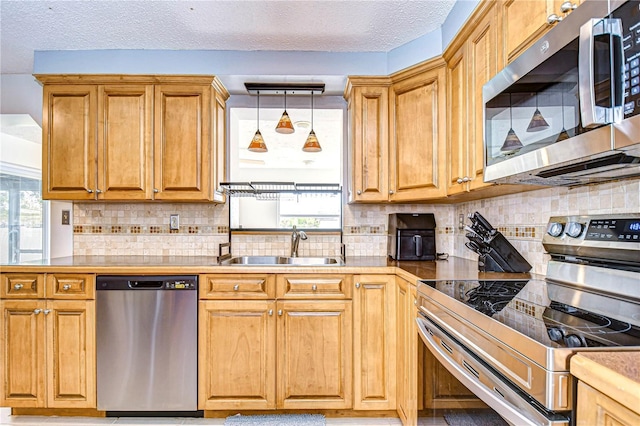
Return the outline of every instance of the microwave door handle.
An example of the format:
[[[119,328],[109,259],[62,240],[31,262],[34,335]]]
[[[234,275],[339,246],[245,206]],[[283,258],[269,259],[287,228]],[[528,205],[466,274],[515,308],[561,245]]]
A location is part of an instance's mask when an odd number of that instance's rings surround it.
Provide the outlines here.
[[[422,257],[423,253],[423,250],[422,239],[421,235],[413,235],[413,240],[415,244],[415,255],[418,257]]]
[[[616,53],[622,55],[622,27],[620,19],[591,19],[581,26],[580,30],[578,60],[579,74],[578,86],[582,126],[587,128],[622,120],[622,99],[614,99],[614,108],[597,107],[595,99],[595,77],[594,73],[595,55],[595,37],[604,34],[610,34],[618,37],[620,41],[619,45],[614,46],[614,49],[621,49]],[[613,84],[622,86],[622,69],[611,71]],[[616,88],[613,95],[619,92]]]

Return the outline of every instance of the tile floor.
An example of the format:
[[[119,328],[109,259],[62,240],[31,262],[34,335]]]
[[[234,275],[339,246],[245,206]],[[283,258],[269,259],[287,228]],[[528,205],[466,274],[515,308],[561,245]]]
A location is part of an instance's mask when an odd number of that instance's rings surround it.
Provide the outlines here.
[[[109,418],[71,417],[16,416],[11,416],[10,409],[0,407],[0,426],[12,426],[16,425],[27,426],[53,425],[62,426],[98,426],[102,425],[135,426],[139,425],[154,426],[203,425],[218,426],[224,425],[224,418],[213,419],[191,418],[137,418],[131,417]],[[326,418],[326,426],[402,426],[401,421],[396,418]],[[440,417],[420,418],[417,426],[447,426],[444,418]]]

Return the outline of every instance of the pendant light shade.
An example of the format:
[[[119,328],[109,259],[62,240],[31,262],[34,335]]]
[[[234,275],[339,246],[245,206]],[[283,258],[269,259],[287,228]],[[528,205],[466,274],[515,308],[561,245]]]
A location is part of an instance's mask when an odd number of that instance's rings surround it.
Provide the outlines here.
[[[248,148],[249,151],[254,152],[267,152],[268,150],[263,138],[259,129],[259,97],[261,93],[257,92],[257,129],[251,142]]]
[[[545,130],[549,128],[549,125],[544,118],[538,108],[538,98],[537,92],[535,96],[536,102],[536,109],[527,129],[527,132],[536,132]]]
[[[295,130],[286,109],[286,105],[287,93],[285,89],[284,94],[285,103],[284,101],[284,110],[283,114],[278,123],[275,130],[277,133],[286,134],[292,134]]]
[[[500,150],[506,153],[514,152],[518,150],[523,147],[523,145],[513,129],[512,122],[512,113],[511,92],[509,96],[510,128],[508,132],[505,140]]]
[[[320,145],[314,130],[313,127],[313,91],[311,94],[311,130],[304,145],[302,149],[305,152],[319,152],[323,150]]]

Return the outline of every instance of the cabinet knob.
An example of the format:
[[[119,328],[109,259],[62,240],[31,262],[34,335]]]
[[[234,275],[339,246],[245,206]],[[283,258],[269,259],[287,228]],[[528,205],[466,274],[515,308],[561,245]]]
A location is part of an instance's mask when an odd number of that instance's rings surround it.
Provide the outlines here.
[[[42,312],[46,315],[48,315],[51,311],[50,309],[46,309]]]
[[[34,309],[33,313],[36,315],[37,315],[43,311],[40,309]]]
[[[359,282],[355,284],[355,286],[358,290],[359,289],[361,285]]]
[[[234,285],[233,289],[234,291],[238,291],[239,289],[239,284],[235,284],[237,285]]]
[[[554,14],[549,15],[547,19],[547,23],[550,25],[552,25],[558,22],[562,21],[563,18],[554,13]]]
[[[414,299],[414,305],[417,306],[418,302],[417,304],[417,299]]]
[[[89,189],[85,190],[89,193],[93,193],[93,190]]]
[[[459,178],[455,181],[459,184],[462,184],[463,182],[462,178]]]
[[[14,287],[15,290],[19,290],[23,288],[23,284],[19,283],[17,284],[15,284]]]
[[[273,309],[269,309],[268,314],[270,316],[274,315],[273,314]]]
[[[99,189],[96,189],[96,193],[99,194],[103,192]]]
[[[67,284],[63,285],[62,289],[65,291],[67,291],[71,289],[71,285]]]
[[[282,316],[283,315],[283,311],[281,310],[282,309],[278,310],[278,316]]]
[[[560,7],[561,12],[566,14],[567,13],[577,8],[578,6],[570,1],[566,1],[562,3]]]
[[[389,190],[389,194],[393,195],[394,194],[394,190]]]
[[[156,188],[154,188],[153,192],[156,193],[158,193],[160,191]]]
[[[468,177],[466,176],[462,179],[464,183],[465,181],[465,183],[470,181],[471,179]]]
[[[316,291],[317,289],[317,285],[313,284],[315,285],[312,285],[312,291]]]
[[[357,190],[356,193],[357,195],[361,195],[362,191],[361,190]]]

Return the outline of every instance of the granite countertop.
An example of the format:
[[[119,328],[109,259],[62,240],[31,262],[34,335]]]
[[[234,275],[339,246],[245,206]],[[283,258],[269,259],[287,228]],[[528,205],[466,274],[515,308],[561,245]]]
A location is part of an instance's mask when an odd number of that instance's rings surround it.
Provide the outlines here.
[[[585,383],[635,412],[640,414],[640,351],[613,351],[611,352],[581,352],[571,358],[570,365],[570,373]]]
[[[479,273],[477,261],[450,256],[448,260],[430,261],[393,261],[384,256],[376,257],[347,257],[343,266],[313,266],[271,265],[267,266],[251,265],[219,265],[217,257],[213,256],[73,256],[25,262],[14,265],[4,265],[0,267],[3,272],[98,273],[141,273],[167,274],[230,273],[339,273],[358,274],[369,273],[373,274],[396,273],[403,278],[413,282],[417,279],[493,279],[531,278],[531,274],[494,273]]]

